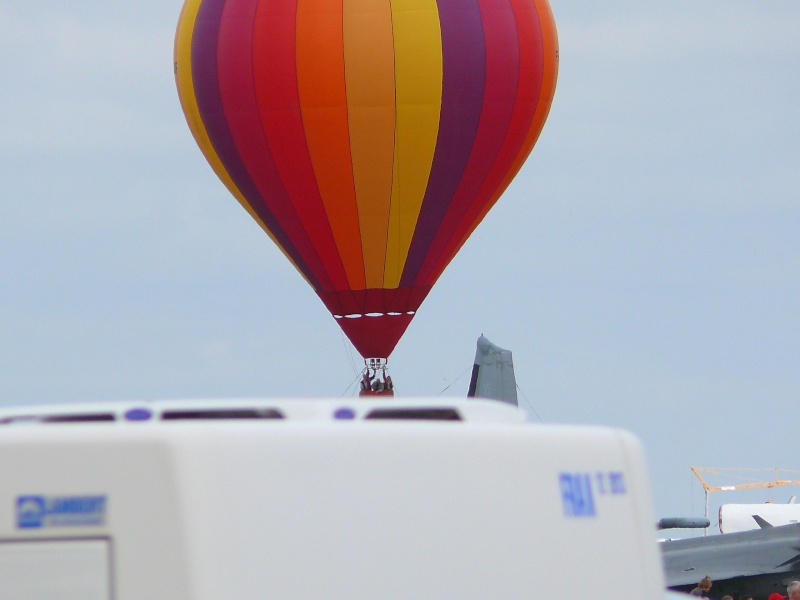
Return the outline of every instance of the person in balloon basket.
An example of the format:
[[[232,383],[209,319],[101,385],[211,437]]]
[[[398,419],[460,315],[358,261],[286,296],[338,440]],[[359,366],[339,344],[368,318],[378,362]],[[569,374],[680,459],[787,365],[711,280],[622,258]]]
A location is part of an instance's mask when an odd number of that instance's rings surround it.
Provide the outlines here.
[[[369,391],[371,388],[372,377],[373,377],[371,373],[367,370],[362,374],[362,378],[360,386],[362,391]]]

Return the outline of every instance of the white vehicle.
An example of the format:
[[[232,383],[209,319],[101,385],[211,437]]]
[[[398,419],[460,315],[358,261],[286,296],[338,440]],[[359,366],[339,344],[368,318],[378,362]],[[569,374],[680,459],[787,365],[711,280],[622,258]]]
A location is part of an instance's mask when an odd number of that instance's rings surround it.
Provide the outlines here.
[[[4,409],[0,421],[0,600],[230,600],[543,599],[575,594],[578,585],[590,585],[593,599],[664,597],[664,585],[644,456],[639,442],[629,433],[609,428],[535,425],[524,421],[516,409],[499,401],[385,400],[175,402]]]

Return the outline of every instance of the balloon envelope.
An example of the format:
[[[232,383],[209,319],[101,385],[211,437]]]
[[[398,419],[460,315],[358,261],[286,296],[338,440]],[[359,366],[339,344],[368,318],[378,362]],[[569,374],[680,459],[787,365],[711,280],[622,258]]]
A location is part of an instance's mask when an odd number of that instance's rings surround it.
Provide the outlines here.
[[[306,279],[364,357],[388,357],[436,280],[518,171],[542,129],[554,93],[558,56],[555,26],[546,0],[186,0],[175,37],[175,71],[181,104],[194,137],[214,171]]]

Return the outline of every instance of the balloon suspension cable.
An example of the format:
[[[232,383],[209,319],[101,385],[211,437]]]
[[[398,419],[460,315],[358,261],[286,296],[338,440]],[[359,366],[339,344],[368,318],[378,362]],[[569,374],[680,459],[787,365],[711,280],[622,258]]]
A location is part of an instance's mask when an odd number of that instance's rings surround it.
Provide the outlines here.
[[[394,386],[391,377],[388,372],[388,363],[386,358],[365,358],[365,366],[362,372],[361,377],[359,396],[394,396]]]

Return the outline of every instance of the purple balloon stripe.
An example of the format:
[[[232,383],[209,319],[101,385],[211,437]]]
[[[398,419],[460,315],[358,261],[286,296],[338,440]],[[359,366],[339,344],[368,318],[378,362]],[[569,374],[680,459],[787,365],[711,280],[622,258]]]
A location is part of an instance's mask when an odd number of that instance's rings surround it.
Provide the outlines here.
[[[227,172],[238,189],[251,205],[254,198],[260,198],[260,194],[240,158],[224,112],[217,73],[217,43],[222,15],[226,0],[204,0],[199,9],[193,31],[191,55],[193,83],[199,111],[205,128],[214,149]],[[272,213],[263,205],[254,209],[281,246],[306,276],[314,288],[320,288],[320,283],[290,240],[284,233]]]
[[[486,64],[484,98],[484,105],[471,153],[454,196],[441,220],[436,234],[426,252],[422,266],[417,274],[416,283],[430,284],[440,274],[430,272],[440,261],[464,216],[473,204],[485,202],[488,198],[483,192],[488,183],[492,192],[496,186],[491,184],[498,177],[492,172],[500,172],[505,175],[508,160],[504,162],[502,150],[507,138],[518,95],[520,52],[517,25],[511,0],[478,0],[481,11],[486,51]]]
[[[270,230],[289,239],[310,270],[303,271],[308,278],[318,280],[323,289],[330,285],[330,279],[288,195],[286,188],[277,171],[276,165],[262,126],[258,101],[254,81],[254,21],[259,2],[264,0],[227,0],[218,35],[217,74],[222,103],[228,127],[237,149],[237,154],[257,190],[258,196],[248,197],[249,206],[260,216],[267,215],[275,224]]]
[[[412,286],[429,247],[457,188],[474,143],[482,110],[486,63],[481,15],[477,0],[438,0],[439,13],[442,35],[443,69],[442,103],[438,136],[429,180],[417,224],[401,278],[401,286]]]

